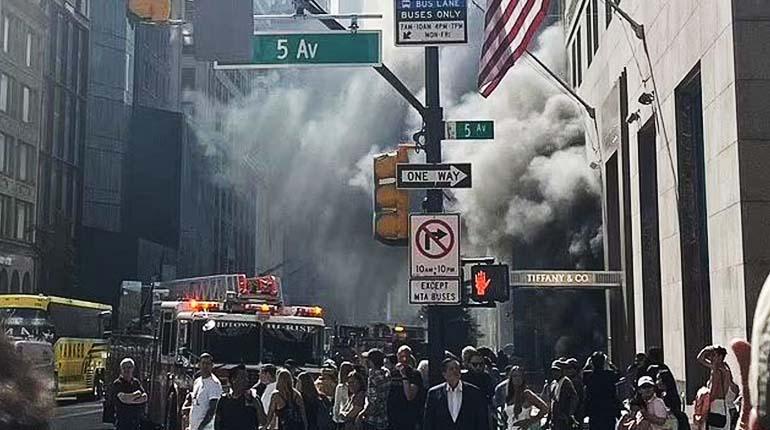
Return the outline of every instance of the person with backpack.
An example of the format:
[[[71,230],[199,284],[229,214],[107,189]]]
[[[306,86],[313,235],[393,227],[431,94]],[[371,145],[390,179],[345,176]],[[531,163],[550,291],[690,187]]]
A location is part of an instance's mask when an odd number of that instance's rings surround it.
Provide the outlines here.
[[[302,395],[295,389],[292,375],[287,369],[280,369],[277,374],[276,390],[272,396],[266,422],[271,423],[277,416],[278,426],[278,430],[308,430],[308,422],[303,402]],[[269,430],[266,424],[261,430]]]
[[[317,390],[315,383],[311,374],[306,372],[301,372],[298,377],[298,390],[302,397],[307,418],[308,426],[307,430],[332,430],[334,426],[332,418],[332,413],[333,405],[330,399],[329,399]]]

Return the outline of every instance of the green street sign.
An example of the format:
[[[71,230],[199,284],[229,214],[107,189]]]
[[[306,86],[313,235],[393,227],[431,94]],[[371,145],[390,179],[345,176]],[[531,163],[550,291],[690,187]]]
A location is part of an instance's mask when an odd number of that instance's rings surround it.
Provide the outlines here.
[[[473,140],[494,139],[494,121],[445,121],[445,140]]]
[[[382,64],[382,38],[381,31],[365,31],[361,30],[354,33],[347,31],[304,32],[300,33],[290,32],[256,32],[252,39],[252,61],[245,64],[217,64],[216,68],[221,69],[311,67],[361,67],[378,66]]]

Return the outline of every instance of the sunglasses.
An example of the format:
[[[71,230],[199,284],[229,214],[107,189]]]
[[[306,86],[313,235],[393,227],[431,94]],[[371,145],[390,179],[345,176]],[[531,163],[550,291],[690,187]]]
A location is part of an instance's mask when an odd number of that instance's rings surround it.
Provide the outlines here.
[[[469,364],[473,367],[480,367],[484,365],[484,363],[482,362],[472,362]]]

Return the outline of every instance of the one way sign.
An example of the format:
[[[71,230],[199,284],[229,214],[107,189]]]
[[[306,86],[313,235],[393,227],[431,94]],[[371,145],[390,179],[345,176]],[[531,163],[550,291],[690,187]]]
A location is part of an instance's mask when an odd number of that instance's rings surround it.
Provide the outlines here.
[[[397,189],[439,189],[450,188],[455,189],[472,187],[471,163],[455,163],[451,164],[397,164]]]

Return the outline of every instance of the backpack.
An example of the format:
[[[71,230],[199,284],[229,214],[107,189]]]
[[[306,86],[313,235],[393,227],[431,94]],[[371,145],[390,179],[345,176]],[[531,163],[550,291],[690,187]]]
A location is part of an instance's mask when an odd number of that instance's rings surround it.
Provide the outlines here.
[[[318,430],[332,430],[335,428],[334,423],[332,418],[333,408],[332,402],[325,396],[321,396],[319,400],[318,407],[316,422]]]

